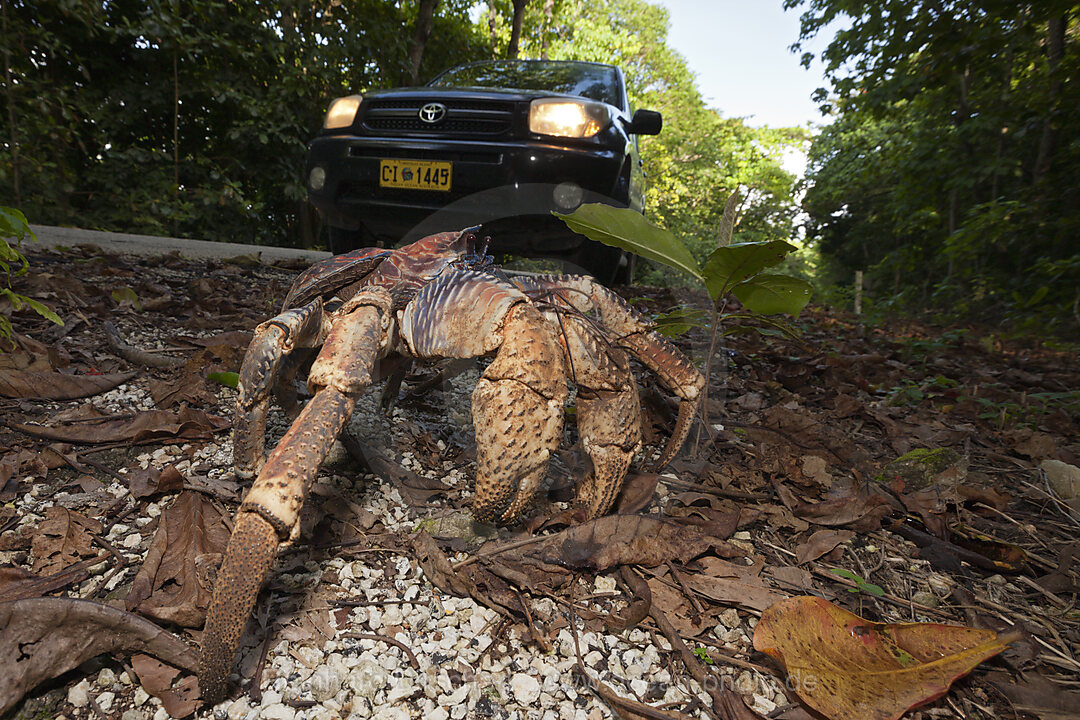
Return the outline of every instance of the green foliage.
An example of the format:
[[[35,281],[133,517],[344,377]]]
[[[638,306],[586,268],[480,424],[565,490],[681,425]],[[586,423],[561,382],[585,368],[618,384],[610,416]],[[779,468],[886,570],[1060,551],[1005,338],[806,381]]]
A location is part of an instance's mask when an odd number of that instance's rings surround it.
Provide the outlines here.
[[[55,312],[37,300],[15,293],[11,288],[10,282],[12,277],[26,274],[29,269],[29,263],[18,247],[27,236],[36,241],[36,237],[22,212],[16,209],[0,206],[0,270],[4,277],[4,283],[0,290],[0,298],[5,298],[11,303],[13,310],[17,312],[25,306],[54,323],[63,326],[63,322]],[[13,330],[10,319],[0,313],[0,340],[9,341]],[[5,343],[0,343],[1,351]]]
[[[9,54],[14,82],[6,87],[4,100],[12,109],[14,125],[0,112],[0,195],[21,198],[22,208],[43,223],[268,244],[295,244],[312,238],[310,223],[305,223],[306,190],[301,177],[303,155],[332,97],[403,83],[408,73],[408,48],[416,4],[366,0],[344,0],[330,4],[226,2],[222,0],[182,4],[152,0],[45,3],[16,0],[4,3],[6,31],[0,41],[0,50]],[[420,70],[424,79],[453,63],[481,58],[484,52],[483,37],[468,18],[469,1],[442,0]]]
[[[1068,80],[1080,74],[1080,5],[1074,1],[988,3],[971,0],[785,0],[785,8],[802,8],[801,44],[831,22],[843,26],[821,56],[831,88],[816,95],[832,119],[810,146],[805,202],[807,239],[818,247],[833,278],[848,280],[855,269],[866,269],[869,293],[888,300],[878,306],[904,310],[930,308],[947,313],[946,319],[964,316],[1007,321],[1043,332],[1076,332],[1075,304],[1080,300],[1080,249],[1074,241],[1080,225],[1080,189],[1074,181],[1080,171],[1080,116],[1071,110],[1080,104],[1080,85]]]
[[[212,372],[207,375],[207,379],[211,381],[234,389],[238,388],[239,375],[235,372]]]
[[[803,279],[759,273],[765,268],[778,264],[794,247],[783,241],[744,242],[722,246],[715,249],[704,266],[698,264],[684,244],[670,232],[653,224],[632,210],[599,204],[586,204],[569,214],[554,213],[572,229],[596,241],[626,250],[665,264],[690,275],[705,285],[714,303],[732,291],[748,309],[764,314],[787,313],[797,316],[809,300],[811,288]]]
[[[856,584],[856,588],[848,588],[849,592],[856,593],[860,592],[879,597],[884,596],[885,592],[880,586],[867,581],[852,571],[840,568],[831,568],[829,571],[834,574],[852,581]]]

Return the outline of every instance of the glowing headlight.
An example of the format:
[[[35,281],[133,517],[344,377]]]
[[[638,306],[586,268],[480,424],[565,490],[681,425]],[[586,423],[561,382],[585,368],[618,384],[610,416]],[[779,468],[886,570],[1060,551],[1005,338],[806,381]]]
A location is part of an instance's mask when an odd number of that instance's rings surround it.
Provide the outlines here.
[[[354,120],[362,99],[361,95],[354,95],[336,99],[330,103],[323,126],[326,129],[337,129],[350,126]]]
[[[592,137],[602,130],[611,120],[608,108],[604,104],[583,100],[570,100],[562,98],[540,98],[532,101],[529,114],[529,127],[531,132],[558,137],[581,138]]]

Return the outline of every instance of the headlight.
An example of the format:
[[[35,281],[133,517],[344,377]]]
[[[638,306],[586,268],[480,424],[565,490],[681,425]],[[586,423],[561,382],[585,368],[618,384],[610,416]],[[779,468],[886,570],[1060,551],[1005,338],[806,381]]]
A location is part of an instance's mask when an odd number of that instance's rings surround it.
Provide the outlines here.
[[[345,97],[336,99],[332,101],[328,109],[323,125],[324,129],[337,129],[347,127],[352,125],[361,102],[363,96],[357,95]]]
[[[531,132],[558,137],[581,138],[593,137],[611,121],[610,112],[605,104],[583,100],[570,100],[562,98],[540,98],[532,101],[529,114],[529,127]]]

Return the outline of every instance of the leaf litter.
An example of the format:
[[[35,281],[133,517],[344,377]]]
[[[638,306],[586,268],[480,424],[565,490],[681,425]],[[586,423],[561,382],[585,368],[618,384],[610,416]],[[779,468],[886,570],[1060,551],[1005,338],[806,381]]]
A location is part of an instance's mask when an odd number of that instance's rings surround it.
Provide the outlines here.
[[[399,697],[388,684],[368,698],[345,681],[349,702],[398,706],[486,712],[486,694],[572,716],[580,706],[605,717],[796,717],[804,701],[781,664],[754,650],[750,638],[775,609],[808,592],[875,629],[918,621],[968,626],[970,632],[1024,630],[1004,654],[971,670],[970,679],[931,701],[943,686],[912,682],[921,713],[1024,717],[1040,705],[1028,688],[1038,681],[1046,707],[1070,707],[1078,647],[1075,500],[1059,492],[1078,460],[1077,370],[1064,353],[1018,342],[1005,353],[967,335],[910,325],[867,331],[843,313],[810,309],[798,320],[803,343],[740,332],[726,340],[730,371],[713,379],[711,418],[724,428],[691,444],[667,472],[631,474],[614,516],[582,524],[558,504],[543,508],[526,525],[489,539],[467,520],[468,488],[474,460],[466,431],[469,379],[444,381],[421,368],[408,375],[391,420],[373,411],[385,435],[353,431],[364,443],[325,467],[306,507],[299,542],[283,555],[241,651],[241,675],[258,678],[266,712],[297,718],[314,706],[315,671],[329,659],[318,647],[354,648],[361,658],[412,655],[437,689]],[[89,399],[62,401],[36,390],[0,400],[0,488],[9,506],[0,515],[0,612],[32,599],[127,607],[163,623],[164,635],[193,648],[229,522],[244,488],[229,473],[227,426],[236,392],[206,377],[235,371],[252,328],[272,314],[295,272],[249,263],[190,262],[174,256],[151,261],[110,256],[107,274],[91,246],[34,258],[35,266],[56,277],[80,277],[58,294],[30,275],[21,291],[89,321],[69,323],[62,334],[29,316],[16,317],[16,350],[0,356],[0,383],[14,371],[60,375],[77,385],[109,378]],[[137,680],[167,714],[204,717],[188,662],[139,655],[133,646],[85,650],[114,653],[105,663]],[[34,704],[37,682],[78,666],[75,679],[93,676],[82,653],[63,658],[26,645],[37,668],[11,687],[12,703]],[[777,655],[845,653],[842,639],[807,640],[804,623],[775,642]],[[673,417],[663,394],[645,386],[646,438],[662,443]],[[627,295],[656,313],[699,300],[686,292],[627,287]],[[580,680],[544,685],[538,701],[520,675],[540,677],[563,658]],[[423,623],[435,608],[467,626],[474,647]],[[89,716],[74,687],[54,710],[75,719]],[[564,450],[551,474],[565,478],[578,471],[579,455]],[[678,341],[699,354],[707,341],[694,329]],[[136,709],[129,686],[112,685],[119,706]],[[79,633],[57,621],[57,642],[77,641]],[[288,419],[273,411],[270,443],[285,429]],[[868,697],[878,717],[892,692]],[[47,442],[74,443],[41,460]],[[920,453],[952,458],[943,464],[919,461]],[[58,620],[70,609],[37,610]],[[113,294],[128,287],[140,302]],[[115,322],[113,343],[100,328]]]

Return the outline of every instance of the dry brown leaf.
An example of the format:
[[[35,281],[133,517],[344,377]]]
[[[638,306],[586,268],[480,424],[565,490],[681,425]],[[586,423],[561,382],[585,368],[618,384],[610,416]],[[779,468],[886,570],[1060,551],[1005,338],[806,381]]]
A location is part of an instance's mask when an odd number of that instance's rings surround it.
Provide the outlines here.
[[[54,506],[47,509],[45,519],[38,527],[32,542],[32,554],[34,558],[33,572],[38,575],[58,572],[84,558],[93,554],[92,545],[92,538],[103,530],[100,522],[59,506]]]
[[[51,426],[11,423],[9,427],[36,437],[81,444],[125,443],[140,444],[170,440],[209,440],[213,434],[231,426],[228,420],[195,409],[184,407],[175,412],[162,410],[142,411],[131,416],[107,417],[91,406],[81,412],[76,422],[68,422]]]
[[[0,657],[7,658],[5,671],[0,674],[0,716],[41,682],[59,676],[95,656],[119,650],[149,653],[194,673],[197,663],[196,652],[180,639],[141,617],[94,602],[67,598],[31,598],[0,604]]]
[[[657,473],[639,472],[631,472],[626,477],[620,493],[616,499],[612,513],[625,515],[634,514],[649,506],[653,498],[659,477]]]
[[[1036,673],[1028,673],[1015,680],[1004,672],[994,672],[987,675],[986,680],[1006,696],[1016,711],[1035,715],[1042,720],[1077,720],[1077,710],[1080,706],[1080,692],[1071,692]]]
[[[824,529],[814,532],[807,541],[799,544],[796,548],[796,556],[797,564],[802,564],[819,558],[829,553],[839,545],[850,540],[855,536],[854,532],[846,530],[838,530]]]
[[[651,593],[653,605],[666,615],[680,634],[689,637],[693,637],[712,627],[704,623],[695,624],[693,620],[693,611],[683,593],[674,589],[658,578],[649,578],[648,583]]]
[[[761,611],[786,597],[785,593],[768,588],[760,578],[762,563],[751,566],[739,565],[716,558],[706,557],[698,561],[704,573],[683,573],[683,580],[690,589],[714,601],[727,605],[736,605],[749,609]]]
[[[159,408],[167,410],[177,406],[186,405],[197,407],[213,404],[214,397],[207,387],[206,382],[202,374],[196,372],[184,371],[176,378],[164,380],[151,380],[148,388],[155,405]]]
[[[135,654],[131,660],[131,664],[143,688],[147,693],[160,699],[164,708],[172,718],[183,718],[193,713],[199,704],[199,692],[196,678],[191,676],[186,677],[174,687],[173,682],[181,671],[145,654]]]
[[[184,487],[185,477],[171,464],[162,469],[151,466],[144,470],[139,470],[129,475],[129,489],[133,497],[138,498],[149,497],[153,495],[179,491]]]
[[[38,398],[54,400],[69,400],[90,397],[110,390],[126,382],[135,376],[136,372],[102,375],[71,375],[54,372],[32,372],[0,369],[0,396],[11,398]]]
[[[894,720],[911,708],[945,695],[951,683],[1020,637],[1018,632],[999,635],[993,631],[929,623],[886,624],[869,622],[819,597],[799,596],[780,602],[766,610],[754,630],[754,648],[782,662],[788,674],[788,684],[808,705],[835,720]]]
[[[203,624],[212,593],[205,561],[208,556],[217,559],[226,547],[231,530],[226,521],[228,516],[208,499],[196,492],[187,491],[180,494],[162,515],[152,544],[126,598],[127,609],[153,618],[187,627],[197,627]]]
[[[600,572],[619,565],[633,564],[652,567],[671,560],[688,561],[711,549],[719,555],[727,557],[743,556],[743,550],[692,525],[650,516],[628,515],[611,515],[577,525],[550,536],[540,543],[513,551],[508,554],[536,559],[550,564]]]

